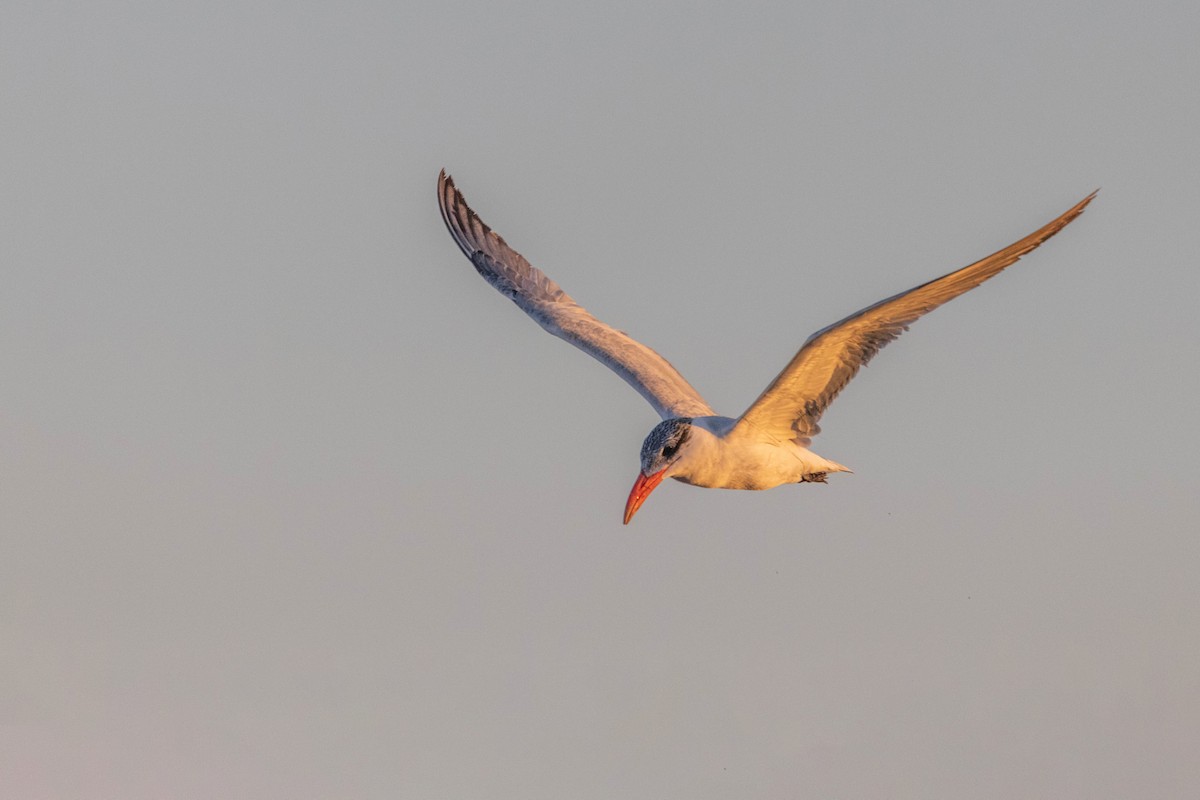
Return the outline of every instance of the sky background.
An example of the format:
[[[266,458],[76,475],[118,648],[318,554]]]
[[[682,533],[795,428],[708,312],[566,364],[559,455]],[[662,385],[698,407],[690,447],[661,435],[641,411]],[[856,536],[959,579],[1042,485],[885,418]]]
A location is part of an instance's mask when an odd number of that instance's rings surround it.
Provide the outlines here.
[[[1200,792],[1200,478],[1195,455],[1200,323],[1200,51],[1194,2],[676,3],[7,3],[0,45],[0,785],[19,798],[1181,798]],[[542,332],[477,276],[442,228],[434,183],[445,166],[484,219],[593,312],[662,352],[723,414],[739,415],[813,331],[865,305],[980,258],[1036,229],[1100,186],[1083,217],[999,278],[924,319],[866,368],[826,415],[814,449],[856,473],[756,494],[663,485],[626,529],[619,521],[653,409],[602,366]]]

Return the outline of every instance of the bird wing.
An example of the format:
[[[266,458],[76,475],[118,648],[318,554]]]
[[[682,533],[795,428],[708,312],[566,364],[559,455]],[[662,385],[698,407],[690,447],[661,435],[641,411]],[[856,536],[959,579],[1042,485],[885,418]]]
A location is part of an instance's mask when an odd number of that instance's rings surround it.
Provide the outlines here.
[[[933,309],[979,285],[1039,246],[1077,217],[1095,196],[1095,191],[1055,220],[1013,244],[973,264],[867,307],[811,335],[791,361],[738,420],[732,431],[795,440],[805,446],[820,430],[818,422],[824,411],[842,389],[877,352],[907,329],[910,324]]]
[[[605,364],[642,395],[663,418],[711,416],[715,413],[697,392],[668,361],[653,350],[595,318],[568,295],[552,280],[512,249],[471,210],[450,176],[443,169],[438,180],[438,198],[442,216],[450,233],[482,277],[515,303],[548,332],[568,342]]]

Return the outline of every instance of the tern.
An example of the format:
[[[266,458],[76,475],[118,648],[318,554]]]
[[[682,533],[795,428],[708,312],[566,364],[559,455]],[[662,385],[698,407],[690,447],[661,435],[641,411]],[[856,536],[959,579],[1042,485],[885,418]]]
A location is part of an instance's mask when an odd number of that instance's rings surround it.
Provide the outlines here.
[[[862,366],[924,314],[986,281],[1043,243],[1080,215],[1097,193],[1093,193],[1037,231],[975,263],[864,308],[812,334],[788,364],[738,419],[718,415],[668,361],[650,348],[597,319],[491,230],[471,209],[444,169],[438,179],[438,201],[447,229],[481,276],[546,330],[607,365],[649,402],[663,419],[647,435],[640,450],[640,471],[626,501],[623,522],[627,525],[652,491],[667,478],[706,488],[763,490],[790,483],[825,483],[827,474],[851,470],[808,449],[824,411]]]

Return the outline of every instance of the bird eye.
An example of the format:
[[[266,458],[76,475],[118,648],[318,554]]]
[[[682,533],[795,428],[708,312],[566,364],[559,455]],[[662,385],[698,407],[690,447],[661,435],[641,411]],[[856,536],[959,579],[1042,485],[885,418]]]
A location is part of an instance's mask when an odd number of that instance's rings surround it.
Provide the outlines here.
[[[678,448],[678,443],[672,443],[665,446],[662,451],[662,456],[669,459],[669,458],[673,457]]]

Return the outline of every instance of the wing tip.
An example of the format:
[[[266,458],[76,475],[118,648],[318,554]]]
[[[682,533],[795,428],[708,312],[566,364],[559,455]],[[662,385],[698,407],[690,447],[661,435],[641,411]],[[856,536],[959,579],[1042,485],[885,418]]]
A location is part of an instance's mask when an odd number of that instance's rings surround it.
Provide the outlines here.
[[[443,167],[439,173],[437,185],[437,190],[439,205],[442,209],[444,215],[446,209],[448,196],[453,194],[456,191],[453,179]]]
[[[466,202],[461,192],[456,186],[452,177],[443,167],[439,173],[437,189],[439,207],[443,221],[447,229],[464,254],[470,260],[479,249],[478,242],[472,241],[469,232],[472,220],[479,222],[486,232],[491,231],[478,218]]]
[[[994,254],[983,261],[987,261],[998,256],[1003,259],[998,263],[1003,264],[1002,268],[1011,264],[1038,247],[1054,236],[1081,215],[1087,207],[1098,194],[1101,189],[1097,188],[1062,214],[1033,233]]]
[[[1101,190],[1097,188],[1053,221],[1045,226],[1034,235],[1036,238],[1034,248],[1053,236],[1079,217]]]
[[[1098,187],[1089,194],[1073,207],[1069,213],[1075,212],[1072,217],[1077,216],[1083,212],[1083,211],[1096,197],[1100,191],[1100,187]]]

